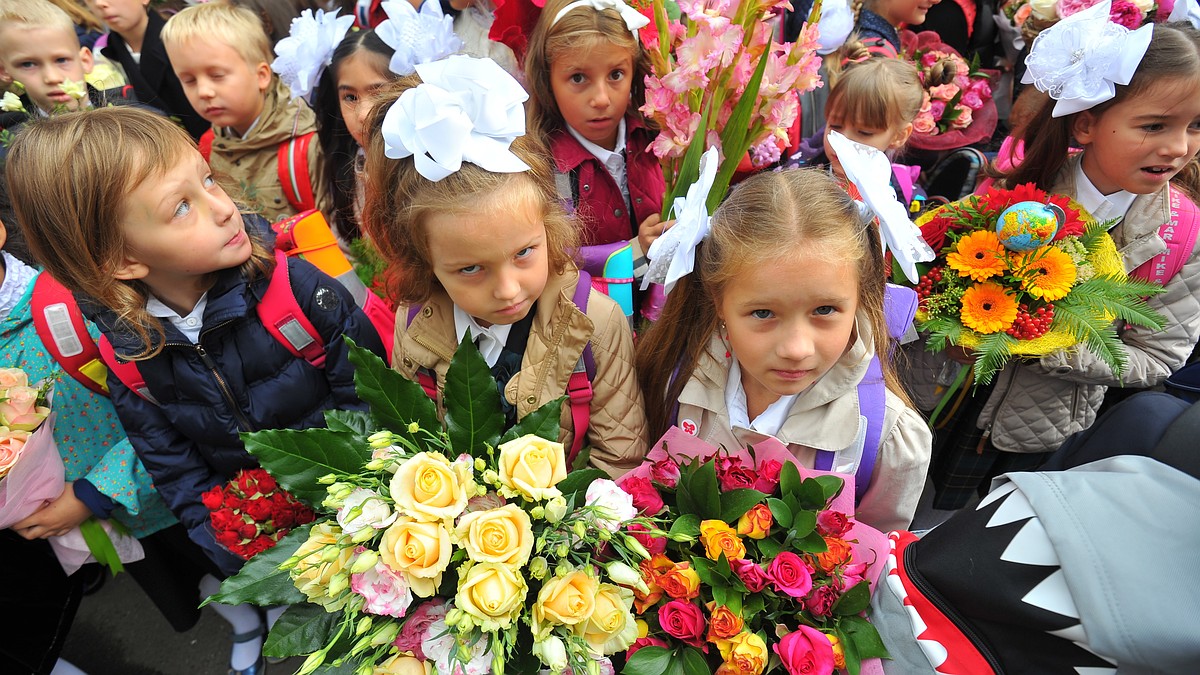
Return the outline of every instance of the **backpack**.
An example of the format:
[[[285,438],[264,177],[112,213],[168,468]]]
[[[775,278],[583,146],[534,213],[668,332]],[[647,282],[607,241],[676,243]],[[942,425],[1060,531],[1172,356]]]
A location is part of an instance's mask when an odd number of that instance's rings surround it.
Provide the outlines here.
[[[582,354],[569,378],[566,390],[574,431],[574,437],[567,456],[567,465],[572,466],[583,446],[590,419],[590,403],[593,397],[592,381],[595,376],[596,368],[590,340],[584,347]],[[594,281],[585,270],[579,270],[579,275],[572,301],[579,310],[586,315],[589,293],[594,287]],[[428,396],[436,402],[438,398],[437,375],[429,368],[418,368],[416,373],[417,381]],[[414,304],[408,307],[405,327],[408,328],[422,309],[422,305]]]
[[[586,272],[591,280],[591,287],[614,300],[632,325],[634,315],[633,286],[635,279],[632,246],[624,240],[612,243],[588,246],[581,246],[576,256],[576,262],[581,272]],[[577,188],[577,177],[572,173],[555,173],[555,182],[560,201],[568,214],[574,214]]]
[[[279,144],[277,151],[277,168],[278,176],[285,197],[293,209],[299,213],[311,210],[316,208],[315,198],[313,193],[308,163],[308,149],[316,132],[309,132],[292,138]],[[206,162],[210,161],[215,134],[210,127],[201,137],[198,142],[198,148]]]

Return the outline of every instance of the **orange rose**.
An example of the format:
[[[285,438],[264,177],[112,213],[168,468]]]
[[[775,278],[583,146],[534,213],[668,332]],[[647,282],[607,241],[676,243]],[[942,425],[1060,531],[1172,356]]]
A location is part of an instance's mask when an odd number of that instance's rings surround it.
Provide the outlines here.
[[[764,640],[754,633],[750,632],[742,632],[728,640],[722,640],[718,643],[718,648],[724,661],[717,671],[717,675],[759,675],[765,670],[769,657],[769,651]]]
[[[817,555],[817,562],[819,567],[826,573],[831,573],[839,565],[849,562],[852,554],[852,550],[849,544],[843,538],[828,537],[823,538],[829,549],[825,552]]]
[[[675,564],[672,569],[660,575],[658,583],[666,594],[674,599],[688,600],[699,596],[701,582],[698,574],[691,568],[689,562]]]
[[[773,523],[772,515],[768,506],[764,504],[757,504],[738,519],[737,533],[755,539],[763,539],[768,535]]]
[[[745,557],[746,550],[736,531],[723,521],[719,520],[703,520],[700,526],[700,538],[706,550],[707,557],[713,560],[717,560],[722,552],[728,560],[740,559]]]
[[[634,605],[637,614],[642,614],[648,608],[656,604],[662,597],[664,593],[663,588],[658,584],[663,573],[672,569],[675,563],[662,554],[657,554],[649,559],[641,561],[639,567],[642,577],[648,588],[647,593],[642,593],[639,589],[634,589],[635,598]]]
[[[839,638],[833,633],[826,633],[826,636],[832,645],[834,657],[834,664],[835,668],[840,670],[845,668],[845,655],[844,648],[841,644]]]
[[[743,619],[724,605],[714,606],[714,603],[709,603],[710,617],[708,633],[706,637],[707,641],[716,643],[720,640],[727,640],[735,636],[742,631],[744,624]]]

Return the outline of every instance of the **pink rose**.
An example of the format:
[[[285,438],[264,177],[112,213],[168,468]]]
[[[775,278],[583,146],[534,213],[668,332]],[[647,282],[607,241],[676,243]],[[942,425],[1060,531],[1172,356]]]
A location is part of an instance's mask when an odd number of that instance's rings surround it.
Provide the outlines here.
[[[16,386],[28,386],[28,376],[21,368],[0,368],[0,392]]]
[[[824,616],[829,614],[834,603],[839,599],[840,595],[838,591],[834,586],[826,585],[817,588],[804,599],[804,604],[808,610],[817,616]]]
[[[33,431],[45,418],[48,414],[48,409],[37,407],[38,390],[34,388],[25,386],[14,386],[9,388],[5,394],[7,399],[0,402],[0,425],[25,431]]]
[[[750,488],[754,486],[757,477],[753,470],[743,464],[740,458],[727,456],[722,456],[717,458],[715,466],[718,479],[722,491],[730,491],[735,489]]]
[[[833,675],[835,661],[832,645],[824,633],[805,625],[800,625],[797,630],[784,636],[773,648],[790,675]]]
[[[834,580],[840,590],[851,588],[861,582],[865,577],[867,567],[867,563],[858,562],[849,564],[844,568],[840,582],[838,582],[836,576]]]
[[[697,605],[685,600],[673,600],[660,607],[658,612],[659,623],[663,630],[673,637],[693,646],[708,651],[705,642],[706,621],[703,613]]]
[[[809,593],[812,588],[812,571],[802,558],[796,554],[789,551],[783,551],[768,566],[767,571],[776,589],[792,597],[802,598]]]
[[[921,56],[920,63],[926,68],[932,67],[938,60],[939,56],[937,52],[931,51],[927,51]]]
[[[1059,18],[1064,18],[1097,4],[1098,0],[1059,0],[1057,10]]]
[[[1138,28],[1141,24],[1144,18],[1141,12],[1134,3],[1124,0],[1114,0],[1111,5],[1110,14],[1111,21],[1132,30]]]
[[[351,590],[366,599],[362,610],[372,614],[403,618],[413,599],[409,586],[403,575],[398,574],[382,562],[378,562],[374,567],[362,573],[351,575],[350,584]],[[360,553],[367,549],[360,547]]]
[[[937,127],[936,121],[930,112],[921,112],[916,118],[913,123],[913,129],[914,133],[925,134],[931,134],[936,133]]]
[[[622,480],[620,487],[632,497],[634,506],[643,516],[656,516],[665,509],[665,505],[660,494],[653,486],[650,479],[643,477],[628,477]]]
[[[625,655],[627,660],[631,658],[637,650],[647,646],[668,647],[666,642],[658,638],[648,636],[636,639],[629,647]]]
[[[984,104],[984,102],[977,92],[971,91],[967,91],[961,99],[962,105],[972,110],[978,110],[982,108]]]
[[[429,627],[434,623],[445,618],[447,611],[447,606],[445,602],[440,600],[432,600],[424,603],[411,613],[392,644],[400,650],[412,653],[418,658],[426,661],[429,657],[422,651],[422,645],[426,638]]]
[[[30,432],[6,430],[0,433],[0,477],[6,476],[19,459],[30,435]]]
[[[982,99],[986,99],[992,97],[992,90],[989,81],[985,78],[980,78],[972,81],[968,89],[973,92],[979,95]]]
[[[826,510],[819,513],[817,517],[817,527],[818,531],[822,536],[841,537],[850,529],[852,522],[846,515],[840,512],[830,510]]]
[[[951,123],[951,128],[956,129],[964,129],[970,126],[973,121],[973,114],[970,108],[959,106],[957,108],[959,114]]]
[[[940,120],[945,111],[946,103],[941,100],[934,100],[931,104],[930,114],[933,120]],[[916,124],[914,120],[914,126]]]
[[[764,460],[758,468],[758,475],[753,488],[767,494],[772,494],[778,485],[782,468],[782,464],[777,460]]]
[[[630,534],[649,552],[651,556],[664,553],[667,545],[667,538],[650,534],[646,525],[639,523],[630,523],[625,529]]]
[[[936,100],[949,101],[957,95],[960,89],[956,84],[950,83],[929,88],[930,96]]]
[[[728,561],[732,570],[746,586],[748,591],[754,593],[761,592],[771,580],[770,578],[760,565],[750,560],[744,559],[736,559]]]
[[[672,460],[666,459],[652,463],[650,469],[652,480],[669,489],[674,489],[677,485],[680,475],[680,470],[678,465]]]

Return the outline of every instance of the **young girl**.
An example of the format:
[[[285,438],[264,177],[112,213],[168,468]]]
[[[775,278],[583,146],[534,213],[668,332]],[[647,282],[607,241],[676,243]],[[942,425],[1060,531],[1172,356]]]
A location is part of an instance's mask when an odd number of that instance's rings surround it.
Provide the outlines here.
[[[134,360],[147,389],[145,399],[115,376],[108,379],[112,400],[125,431],[165,501],[222,575],[233,574],[243,562],[215,541],[201,493],[228,480],[239,470],[257,465],[238,437],[239,432],[267,428],[302,428],[324,425],[323,410],[363,408],[355,395],[345,336],[382,356],[380,338],[344,288],[303,261],[289,258],[287,270],[296,301],[324,343],[322,368],[295,356],[268,330],[255,311],[274,273],[275,260],[257,239],[269,230],[260,218],[244,215],[214,181],[195,145],[183,130],[158,114],[131,108],[105,108],[82,114],[69,114],[30,124],[13,144],[6,168],[17,218],[24,224],[33,252],[54,276],[76,294],[86,315],[96,323],[121,360]],[[252,646],[232,655],[234,670],[254,672],[262,630],[255,612],[239,606],[233,629]],[[115,147],[123,149],[119,161],[112,156]],[[214,581],[202,591],[215,592]]]
[[[594,365],[589,374],[592,397],[587,409],[587,439],[592,464],[617,477],[642,461],[646,448],[642,397],[634,376],[631,332],[617,304],[587,287],[578,294],[579,275],[569,257],[576,244],[575,222],[563,212],[554,188],[553,171],[539,145],[527,136],[496,138],[476,129],[465,142],[479,142],[491,171],[466,159],[457,170],[447,167],[434,174],[425,163],[394,151],[399,138],[418,138],[419,123],[404,113],[410,99],[420,107],[427,88],[454,96],[438,69],[476,70],[471,76],[515,107],[519,115],[520,86],[494,62],[457,56],[418,71],[430,76],[424,84],[419,76],[404,77],[380,96],[368,123],[366,214],[364,226],[384,258],[398,273],[393,296],[406,306],[399,308],[393,367],[411,379],[435,373],[439,391],[459,340],[470,330],[498,381],[511,423],[564,394],[572,374],[590,352]],[[570,448],[581,431],[573,421],[570,406],[564,405],[561,441]],[[503,120],[506,110],[482,104],[479,111]],[[453,82],[464,87],[465,76]]]
[[[907,25],[918,25],[923,23],[930,8],[938,4],[942,0],[853,0],[851,5],[855,18],[855,26],[858,36],[871,52],[884,56],[895,57],[901,50],[898,30]]]
[[[650,399],[648,410],[652,438],[674,424],[713,444],[740,448],[770,435],[781,441],[808,467],[817,464],[819,451],[835,451],[832,467],[855,474],[864,444],[860,418],[858,387],[876,354],[887,354],[891,344],[884,316],[884,259],[877,231],[862,217],[855,203],[831,178],[813,169],[760,173],[739,184],[713,216],[710,233],[695,251],[695,274],[680,279],[668,298],[662,317],[638,344],[638,377]],[[881,530],[902,529],[909,525],[924,483],[931,442],[928,426],[906,402],[887,358],[879,359],[887,387],[877,458],[856,517]]]
[[[616,0],[617,8],[598,9],[587,2],[550,0],[541,13],[526,55],[526,83],[530,93],[528,113],[530,132],[550,148],[559,182],[560,197],[572,203],[581,224],[581,244],[588,246],[630,241],[639,278],[644,271],[644,253],[663,228],[659,215],[665,191],[664,179],[656,157],[648,151],[656,133],[646,125],[637,109],[644,103],[644,77],[650,72],[648,58],[639,42],[637,12]]]
[[[1110,231],[1123,257],[1126,270],[1139,277],[1164,282],[1166,291],[1148,299],[1150,307],[1168,318],[1163,331],[1126,329],[1120,333],[1128,365],[1121,379],[1087,349],[1055,353],[1035,361],[1013,362],[995,377],[993,388],[977,391],[938,437],[952,440],[936,454],[932,476],[937,491],[934,508],[957,509],[999,472],[1033,469],[1069,435],[1092,425],[1108,386],[1154,387],[1183,365],[1200,335],[1200,259],[1193,247],[1196,223],[1190,216],[1200,183],[1196,155],[1200,148],[1200,31],[1180,22],[1142,28],[1153,33],[1128,85],[1116,85],[1114,94],[1106,79],[1081,80],[1057,99],[1048,99],[1024,132],[1025,160],[1000,178],[1002,188],[1031,183],[1050,192],[1070,195],[1100,221],[1117,221]],[[1039,85],[1056,92],[1054,74],[1077,51],[1086,62],[1115,62],[1117,49],[1128,58],[1137,58],[1138,45],[1118,40],[1107,43],[1085,41],[1073,48],[1056,47],[1057,30],[1087,37],[1125,31],[1108,22],[1108,3],[1101,3],[1102,16],[1073,15],[1042,34],[1028,61]],[[912,364],[904,378],[924,410],[936,405],[935,380],[946,365],[946,354],[932,355],[909,349]],[[1170,268],[1173,257],[1181,266],[1173,276],[1156,279],[1152,271]],[[1178,251],[1167,254],[1166,237]],[[1071,144],[1084,150],[1071,155]]]

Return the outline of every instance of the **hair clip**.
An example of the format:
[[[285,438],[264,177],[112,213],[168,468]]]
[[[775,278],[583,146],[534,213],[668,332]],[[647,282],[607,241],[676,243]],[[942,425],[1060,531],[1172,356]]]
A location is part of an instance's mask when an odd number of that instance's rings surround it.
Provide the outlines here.
[[[443,60],[415,65],[423,83],[402,93],[386,113],[381,128],[386,158],[397,159],[413,156],[417,171],[429,181],[439,181],[458,170],[465,160],[491,172],[514,173],[526,171],[531,168],[511,151],[511,143],[526,132],[524,103],[529,96],[516,80],[491,59],[455,55]]]
[[[918,280],[916,263],[931,261],[937,256],[925,241],[919,229],[908,217],[907,209],[897,198],[895,191],[891,186],[891,162],[883,152],[873,147],[857,143],[834,131],[829,131],[828,139],[846,176],[858,189],[869,211],[878,217],[884,247],[890,251],[908,279],[914,282]]]
[[[1153,26],[1149,24],[1132,31],[1109,20],[1111,0],[1105,1],[1067,17],[1043,31],[1035,38],[1026,61],[1027,71],[1021,83],[1031,84],[1057,101],[1052,112],[1052,117],[1060,117],[1089,109],[1114,97],[1117,85],[1129,84],[1152,39]]]
[[[1176,0],[1174,5],[1168,17],[1168,22],[1183,21],[1187,21],[1195,28],[1200,29],[1200,7],[1195,0]]]
[[[453,29],[453,18],[443,13],[439,1],[427,0],[422,4],[419,12],[407,1],[388,0],[380,4],[388,18],[378,24],[375,28],[376,35],[394,51],[388,67],[393,73],[403,76],[415,72],[417,65],[443,59],[460,51],[464,45]]]
[[[642,290],[647,289],[652,282],[665,285],[665,292],[669,294],[678,279],[691,273],[694,268],[696,248],[710,231],[711,218],[707,208],[707,200],[715,179],[720,159],[716,147],[710,147],[700,158],[698,181],[689,186],[686,196],[675,199],[671,211],[675,216],[675,223],[653,242],[646,253],[650,263],[641,285]]]
[[[637,36],[637,31],[650,23],[650,19],[645,16],[622,0],[577,0],[566,6],[556,14],[550,25],[555,25],[568,13],[577,8],[587,6],[599,11],[607,9],[612,9],[618,12],[629,30]]]
[[[339,10],[331,11],[305,9],[301,14],[292,20],[288,37],[281,39],[275,47],[276,59],[271,63],[271,68],[289,88],[293,99],[302,97],[311,104],[317,83],[326,67],[330,65],[333,53],[354,22],[353,15],[338,17]]]

